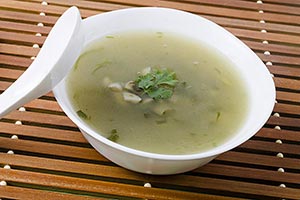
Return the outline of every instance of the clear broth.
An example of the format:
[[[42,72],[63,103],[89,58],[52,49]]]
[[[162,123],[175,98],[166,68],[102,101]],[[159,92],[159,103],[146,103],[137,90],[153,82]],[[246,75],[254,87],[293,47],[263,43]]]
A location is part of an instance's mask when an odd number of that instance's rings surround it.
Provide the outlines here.
[[[223,144],[234,134],[244,121],[248,111],[248,98],[245,84],[239,75],[233,63],[215,49],[195,40],[171,33],[153,32],[145,32],[137,31],[110,35],[92,42],[78,59],[68,78],[68,93],[75,110],[83,111],[86,115],[85,122],[101,135],[108,138],[113,130],[117,131],[118,137],[117,143],[131,148],[148,152],[163,154],[191,154],[207,150]],[[151,67],[167,68],[175,72],[180,83],[186,82],[187,88],[176,87],[172,98],[168,100],[154,101],[146,104],[142,103],[134,104],[123,101],[121,94],[109,91],[103,80],[108,77],[114,82],[125,82],[137,79],[137,73],[150,66]],[[173,112],[168,113],[162,120],[161,116],[152,114],[146,117],[145,113],[150,113],[160,107],[171,107]]]

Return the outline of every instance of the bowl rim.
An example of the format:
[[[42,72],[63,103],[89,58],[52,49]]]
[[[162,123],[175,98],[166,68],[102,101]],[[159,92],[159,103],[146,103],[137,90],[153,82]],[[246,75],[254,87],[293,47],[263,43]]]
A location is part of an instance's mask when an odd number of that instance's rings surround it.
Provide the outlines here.
[[[270,101],[271,99],[274,101],[268,104],[267,112],[263,113],[263,120],[254,127],[251,132],[247,134],[247,137],[240,138],[233,141],[231,137],[221,145],[217,147],[198,153],[177,155],[167,154],[163,154],[153,153],[135,149],[128,147],[122,145],[111,141],[103,136],[92,129],[82,120],[78,117],[73,109],[74,112],[67,107],[64,102],[65,101],[60,95],[62,83],[53,89],[54,96],[61,107],[68,117],[84,132],[93,138],[99,141],[104,144],[109,146],[113,148],[127,153],[141,157],[145,157],[153,159],[166,160],[173,161],[188,160],[192,160],[216,156],[232,149],[245,142],[255,134],[261,129],[268,119],[273,110],[275,103],[275,97],[276,91],[274,82],[271,76],[266,76],[270,85],[270,91],[272,96],[269,97]],[[242,48],[246,49],[249,53],[250,57],[251,56],[259,62],[264,71],[270,74],[267,68],[257,55],[245,44],[235,36],[222,27],[211,21],[203,17],[187,12],[175,9],[159,7],[144,7],[140,8],[127,8],[108,12],[95,15],[87,18],[83,20],[83,24],[90,20],[94,20],[98,15],[112,15],[115,13],[129,12],[138,10],[145,11],[163,11],[174,12],[192,16],[196,17],[200,20],[204,21],[210,25],[216,27],[226,35],[230,37]],[[65,78],[64,80],[62,82],[65,82]]]

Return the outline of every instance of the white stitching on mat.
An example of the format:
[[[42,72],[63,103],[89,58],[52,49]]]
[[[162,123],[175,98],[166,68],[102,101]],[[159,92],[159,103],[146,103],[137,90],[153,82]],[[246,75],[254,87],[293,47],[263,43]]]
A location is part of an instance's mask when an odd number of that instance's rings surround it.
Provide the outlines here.
[[[16,125],[22,125],[22,122],[18,120],[18,121],[15,122]]]
[[[278,168],[277,172],[278,171],[279,172],[283,172],[281,173],[285,172],[284,168]]]
[[[152,187],[150,183],[145,183],[144,186],[145,187],[151,188]]]
[[[4,180],[1,180],[0,182],[0,186],[6,186],[7,184],[8,183]],[[18,110],[22,112],[26,111],[27,110],[23,107],[20,107]],[[49,4],[45,1],[43,1],[42,0],[41,5],[47,6]],[[10,165],[7,164],[2,168],[7,169],[11,169]],[[22,125],[22,122],[21,121],[17,121],[16,120],[15,125]],[[13,135],[12,134],[11,139],[18,139],[18,136],[17,135]],[[42,27],[45,25],[41,22],[37,24],[38,27]],[[11,155],[14,154],[13,150],[10,150],[6,153]],[[33,44],[33,48],[39,48],[39,45],[37,44]],[[36,33],[35,36],[40,37],[43,35],[40,33]],[[45,16],[47,15],[43,12],[39,13],[40,16]],[[33,60],[37,57],[33,56],[29,59]]]
[[[283,153],[278,153],[276,156],[280,158],[284,158],[284,157]]]
[[[18,136],[16,135],[12,135],[11,138],[12,139],[16,140],[17,138],[18,140]]]
[[[266,25],[266,21],[263,19],[263,15],[262,14],[265,12],[261,9],[257,12],[262,16],[259,22],[263,27],[265,23]],[[278,152],[276,156],[277,157],[283,159],[284,157],[283,153],[279,152]],[[267,50],[265,50],[263,54],[266,56],[270,56],[271,54],[271,52]],[[271,66],[274,64],[269,60],[267,60],[265,64],[267,66]],[[281,145],[283,144],[282,140],[278,139],[275,142],[276,144]],[[277,170],[278,172],[283,173],[285,172],[284,168],[280,167]],[[269,41],[267,40],[263,40],[262,43],[264,45],[268,45],[269,43]],[[266,34],[267,34],[268,31],[265,29],[261,29],[260,32]],[[281,129],[281,127],[277,125],[277,126],[274,127],[274,129],[280,131]],[[276,112],[276,113],[273,114],[274,117],[280,117],[280,114]],[[259,0],[257,0],[256,3],[259,4],[263,4],[263,1]],[[287,186],[283,183],[278,186],[284,188]],[[274,74],[270,73],[273,78],[274,76]],[[277,100],[275,100],[275,103],[277,103]],[[283,198],[282,200],[284,200]]]
[[[287,186],[284,184],[280,184],[279,187],[281,187],[285,188]]]
[[[24,107],[20,107],[18,110],[18,111],[23,112],[27,111],[26,110],[26,108]]]
[[[37,44],[33,44],[33,46],[31,47],[35,48],[39,48],[39,45]]]
[[[5,164],[3,168],[6,169],[11,169],[10,165],[6,164],[6,166]]]
[[[260,16],[262,16],[260,20],[259,21],[260,24],[266,24],[266,22],[263,18],[263,15]],[[271,55],[271,52],[267,50],[265,50],[263,54],[267,56]],[[262,33],[266,33],[269,32],[265,29],[261,29],[260,32]],[[270,43],[266,40],[263,40],[262,43],[263,44],[267,45],[268,44]],[[272,62],[268,61],[265,64],[269,66],[273,65]],[[258,0],[256,3],[259,4],[263,4],[263,1]],[[262,10],[257,11],[261,14],[262,14],[265,12]],[[271,74],[272,78],[273,77],[275,76]]]
[[[269,44],[269,42],[265,40],[261,42],[264,44]]]
[[[40,23],[37,24],[38,27],[43,27],[44,25],[44,24],[40,22]]]
[[[15,153],[11,150],[10,150],[6,153],[11,155]]]
[[[271,66],[273,65],[273,63],[269,61],[268,62],[267,60],[266,65]]]
[[[6,186],[7,185],[6,181],[2,180],[1,182],[0,180],[0,186]]]
[[[281,127],[279,126],[275,126],[274,129],[279,130],[281,130]]]
[[[284,143],[282,141],[282,140],[279,139],[275,141],[275,143],[280,144]]]

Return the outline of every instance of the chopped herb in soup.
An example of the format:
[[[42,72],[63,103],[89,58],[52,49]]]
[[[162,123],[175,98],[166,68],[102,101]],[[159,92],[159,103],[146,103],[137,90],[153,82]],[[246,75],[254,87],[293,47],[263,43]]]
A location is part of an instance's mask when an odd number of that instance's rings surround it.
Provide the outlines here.
[[[68,92],[74,108],[78,116],[97,132],[112,141],[131,148],[148,152],[164,154],[191,154],[207,150],[223,144],[227,140],[237,131],[246,117],[248,105],[248,97],[246,93],[246,86],[232,62],[216,50],[198,41],[175,34],[164,32],[141,32],[137,31],[109,35],[91,43],[78,59],[72,71],[68,77]]]

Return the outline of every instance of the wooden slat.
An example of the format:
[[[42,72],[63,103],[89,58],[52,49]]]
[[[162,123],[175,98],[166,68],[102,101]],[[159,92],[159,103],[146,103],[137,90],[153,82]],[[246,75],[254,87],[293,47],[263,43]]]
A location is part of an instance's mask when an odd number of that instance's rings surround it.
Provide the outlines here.
[[[276,171],[258,169],[254,168],[236,166],[219,164],[214,164],[212,163],[197,169],[192,172],[194,172],[203,174],[209,174],[222,176],[231,177],[240,177],[244,178],[260,180],[265,181],[270,181],[289,183],[293,183],[298,184],[299,182],[300,174],[286,172],[284,173]]]
[[[2,198],[13,199],[20,199],[21,196],[23,200],[24,199],[29,199],[27,200],[34,199],[52,200],[55,199],[74,200],[99,200],[104,199],[106,198],[84,196],[82,195],[75,195],[63,193],[46,191],[42,190],[23,188],[11,186],[7,186],[5,187],[0,187],[0,195]]]
[[[53,4],[66,7],[73,5],[83,9],[96,9],[102,11],[107,11],[111,10],[122,9],[130,7],[130,6],[123,5],[112,3],[103,2],[99,1],[100,2],[91,1],[67,0],[63,1],[57,0],[49,0],[51,1],[46,1],[51,5]],[[38,0],[32,0],[32,1],[40,3],[40,1]],[[53,9],[54,11],[52,12],[56,12],[57,10],[58,9]]]
[[[20,23],[5,21],[1,21],[0,24],[0,29],[12,30],[17,31],[22,31],[30,33],[38,33],[47,34],[50,30],[52,28],[48,27],[42,27],[35,25]]]
[[[0,122],[0,132],[7,133],[5,134],[17,135],[22,138],[22,136],[27,136],[46,139],[59,140],[70,142],[72,142],[87,143],[87,142],[79,131],[62,130],[58,129],[54,129],[43,127],[34,126],[26,125],[19,125],[8,123]]]
[[[265,13],[263,15],[257,11],[250,11],[238,9],[223,8],[219,7],[209,6],[196,6],[192,4],[187,4],[179,2],[160,2],[160,6],[167,7],[169,7],[177,9],[181,9],[200,14],[212,14],[216,16],[223,16],[225,15],[229,17],[235,18],[250,19],[261,20],[263,16],[263,18],[267,21],[274,22],[279,22],[284,23],[288,22],[294,24],[299,24],[300,22],[298,21],[300,17],[298,16],[281,14]]]
[[[139,186],[133,186],[116,183],[112,183],[101,181],[88,180],[76,178],[58,176],[56,175],[50,175],[14,170],[8,170],[3,176],[0,172],[0,177],[8,180],[24,182],[28,180],[32,183],[44,185],[48,185],[56,187],[60,187],[88,191],[105,193],[118,195],[147,198],[164,199],[196,199],[205,198],[206,195],[202,195],[198,193],[188,193],[183,191],[179,192],[174,190],[169,190],[154,188],[147,188]],[[251,193],[257,195],[261,195],[291,198],[296,198],[300,194],[300,190],[289,188],[281,188],[277,186],[269,186],[257,184],[245,183],[234,181],[209,178],[194,177],[195,182],[188,182],[189,178],[185,177],[186,185],[186,186],[197,187],[210,188],[211,185],[217,185],[217,189],[221,190],[234,191],[238,187],[240,193]],[[173,181],[176,182],[178,178],[184,179],[184,177],[173,177]],[[6,169],[0,169],[1,173]],[[163,178],[160,182],[164,182]],[[82,184],[74,184],[79,182]]]
[[[299,79],[300,75],[300,68],[290,67],[275,65],[271,66],[267,66],[270,72],[276,75],[280,75],[291,76],[298,77]]]
[[[212,21],[225,27],[234,27],[239,28],[256,30],[261,31],[259,30],[265,29],[269,31],[286,33],[299,34],[300,32],[300,28],[297,26],[283,24],[271,23],[267,22],[263,23],[260,23],[259,20],[255,21],[251,20],[240,19],[234,18],[226,18],[226,16],[219,17],[201,14],[201,16],[206,18]]]
[[[13,140],[9,138],[0,138],[0,142],[1,148],[10,149],[20,151],[30,152],[34,153],[51,155],[58,156],[63,156],[65,157],[76,158],[94,160],[107,161],[107,160],[93,149],[91,148],[76,147],[74,146],[57,144],[44,142],[39,142],[19,139],[15,140]]]
[[[0,31],[1,38],[7,41],[12,42],[22,42],[27,41],[25,42],[34,44],[37,43],[37,44],[42,45],[45,39],[45,37],[44,36],[38,37],[32,34],[16,33],[14,32]]]
[[[254,11],[261,10],[270,11],[278,13],[285,13],[299,15],[299,12],[297,8],[289,6],[281,5],[268,4],[264,3],[265,4],[259,4],[255,2],[257,1],[241,1],[237,0],[227,1],[218,0],[214,1],[204,0],[184,0],[182,1],[189,2],[193,2],[199,4],[207,4],[214,5],[222,7],[228,7],[240,9],[242,8],[247,9],[256,10]]]
[[[51,175],[38,173],[28,172],[16,170],[12,170],[0,169],[0,178],[10,181],[25,183],[29,181],[30,183],[44,186],[48,186],[67,189],[92,192],[106,194],[117,195],[122,196],[147,198],[164,199],[191,199],[208,198],[217,199],[209,195],[181,191],[179,192],[175,190],[168,190],[156,188],[146,188],[142,186],[138,186],[119,183],[113,183],[104,181],[96,180],[91,180],[80,178],[67,177],[63,176],[55,175]],[[287,189],[293,192],[288,196],[294,196],[295,192],[291,189]],[[229,199],[225,197],[221,197],[221,199]]]
[[[279,117],[271,116],[267,123],[268,124],[272,125],[287,126],[291,127],[300,128],[300,118],[293,118],[283,117]]]
[[[36,43],[41,46],[58,17],[71,5],[79,6],[83,18],[107,11],[130,7],[151,6],[176,8],[197,14],[215,22],[231,32],[249,46],[261,59],[264,63],[270,61],[273,65],[266,66],[273,75],[276,88],[276,102],[273,113],[278,112],[280,116],[271,116],[264,127],[251,139],[236,148],[217,157],[214,161],[203,167],[184,174],[168,176],[153,176],[131,172],[112,163],[94,150],[87,142],[78,129],[63,113],[51,92],[24,105],[26,112],[14,111],[0,120],[0,167],[9,164],[12,169],[0,169],[0,181],[5,180],[9,185],[0,187],[0,199],[97,199],[105,198],[122,199],[268,199],[297,199],[300,195],[299,188],[300,156],[300,78],[300,9],[298,1],[263,0],[263,4],[244,0],[218,0],[214,1],[204,0],[153,0],[149,1],[129,0],[107,0],[103,1],[79,0],[47,0],[48,5],[42,5],[40,0],[0,0],[0,93],[10,86],[32,62],[31,57],[37,55],[39,49],[31,46]],[[145,182],[151,183],[152,188],[142,187]],[[14,124],[15,121],[22,121],[23,125]],[[19,139],[11,139],[11,135],[17,135]],[[15,154],[7,154],[7,150],[13,150]],[[43,27],[36,26],[39,22],[44,23]],[[38,31],[43,37],[34,36]],[[264,51],[269,51],[272,55],[265,55]],[[275,156],[282,152],[283,158]],[[43,11],[47,16],[38,15]],[[277,186],[285,184],[286,188]],[[260,32],[263,28],[267,33]],[[265,13],[258,13],[261,9]],[[268,44],[261,43],[266,40]],[[265,24],[258,21],[264,20]]]
[[[0,53],[7,54],[18,55],[31,57],[32,56],[36,56],[38,54],[39,50],[39,49],[27,46],[18,45],[12,44],[6,44],[2,43],[1,45],[0,43]]]
[[[295,26],[286,25],[270,23],[263,24],[256,22],[250,21],[248,20],[246,24],[244,20],[234,19],[227,19],[223,17],[222,18],[218,17],[211,16],[207,15],[202,15],[204,16],[211,20],[217,22],[215,23],[219,23],[224,26],[235,26],[251,28],[255,28],[260,30],[263,29],[267,29],[273,31],[278,31],[294,33],[300,33],[299,27]],[[86,3],[82,4],[78,3],[74,5],[81,6],[85,8],[97,8],[98,5],[99,7],[99,3],[97,3],[93,2],[90,7],[88,5],[90,4]],[[60,4],[66,5],[68,4],[61,1],[55,0],[56,1],[52,1],[49,3],[54,2]],[[228,3],[227,1],[226,4]]]
[[[246,30],[239,29],[235,28],[229,28],[228,26],[227,30],[228,30],[238,37],[248,38],[255,39],[267,40],[272,41],[286,43],[296,44],[300,45],[300,41],[298,36],[281,34],[277,33],[262,33],[258,31]],[[45,39],[42,35],[42,37],[36,37],[35,35],[31,35],[22,33],[16,33],[12,32],[0,31],[1,36],[5,39],[12,42],[12,41],[21,42],[25,40],[26,41],[32,43],[42,44],[43,43]]]
[[[12,20],[24,23],[36,24],[40,22],[43,23],[47,24],[52,25],[57,21],[58,17],[54,16],[41,16],[37,13],[28,13],[20,12],[5,10],[0,10],[0,18],[4,20],[4,19],[9,21]]]
[[[273,142],[269,142],[253,140],[250,140],[241,145],[240,146],[239,148],[244,149],[256,151],[262,151],[271,152],[276,154],[276,153],[280,152],[284,154],[286,153],[289,154],[293,154],[296,156],[300,155],[300,149],[299,145],[288,144],[282,143],[284,144],[280,144]]]
[[[0,81],[1,85],[0,83],[0,92],[2,90],[3,91],[11,85],[9,82],[4,82]]]
[[[295,66],[300,65],[300,57],[293,56],[273,55],[265,55],[262,53],[256,53],[264,62],[268,62],[268,61],[272,60],[272,62],[277,63],[281,63],[289,65],[293,65]]]
[[[2,154],[0,152],[0,163],[9,164],[12,168],[17,167],[25,167],[35,169],[45,169],[50,170],[61,171],[67,173],[75,173],[96,176],[119,178],[129,180],[142,181],[153,181],[152,176],[139,174],[120,168],[113,166],[105,166],[96,164],[84,163],[78,163],[70,161],[65,161],[46,158],[42,158],[30,156]],[[210,164],[195,170],[192,172],[195,173],[210,174],[235,177],[239,177],[253,179],[262,180],[275,181],[279,182],[298,183],[299,174],[289,173],[290,172],[282,173],[276,171],[260,170],[250,168],[233,166],[210,163]],[[169,181],[171,183],[173,178],[170,176],[165,178],[165,182]],[[184,186],[184,181],[180,182],[179,181],[175,184],[179,185]],[[189,175],[190,181],[193,181],[193,177]],[[186,177],[186,175],[177,175],[175,176]],[[83,173],[82,167],[86,169]]]
[[[291,79],[287,78],[283,78],[275,77],[273,79],[275,83],[276,87],[282,88],[286,88],[292,90],[299,91],[300,85],[300,80]]]
[[[50,144],[44,142],[40,142],[28,141],[17,139],[19,140],[14,140],[7,138],[1,138],[0,143],[2,148],[11,149],[21,151],[31,152],[43,154],[62,156],[66,156],[67,157],[84,159],[95,160],[107,161],[105,158],[91,149],[87,148],[67,146],[68,145]],[[277,158],[275,153],[273,157],[271,156],[258,155],[243,153],[231,152],[227,152],[216,159],[218,160],[235,161],[240,162],[244,162],[250,164],[265,165],[269,166],[284,167],[294,169],[300,169],[300,163],[295,161],[297,159],[285,158]],[[233,155],[235,159],[227,159],[232,156],[223,156],[228,154]],[[248,158],[251,157],[251,159]]]
[[[269,32],[265,33],[258,31],[246,30],[234,28],[225,28],[228,30],[238,37],[255,39],[272,41],[275,42],[288,43],[293,44],[300,45],[300,43],[299,36],[289,35],[277,33],[273,33]]]
[[[282,91],[276,91],[276,99],[278,100],[289,101],[293,102],[298,103],[300,102],[300,94],[298,93],[294,93]]]
[[[50,25],[53,25],[58,18],[54,16],[40,16],[36,14],[28,13],[9,13],[9,11],[1,11],[5,13],[0,12],[0,16],[9,20],[13,19],[22,21],[26,20],[27,23],[31,23],[28,25],[23,24],[25,23],[5,22],[6,21],[1,22],[2,26],[7,25],[5,28],[8,28],[12,30],[21,30],[34,32],[39,32],[47,34],[49,27],[39,27],[31,24],[37,21]],[[254,21],[237,19],[233,19],[222,17],[218,17],[207,15],[200,15],[207,18],[225,27],[232,27],[250,29],[254,29],[258,30],[266,29],[269,31],[273,31],[287,33],[295,33],[300,34],[300,27],[296,26],[286,25],[271,23],[265,23],[263,24],[258,21]],[[25,29],[27,26],[29,30]]]
[[[63,112],[61,108],[60,107],[57,102],[47,100],[37,99],[35,100],[34,100],[24,105],[24,107],[28,109],[28,108],[31,109],[40,109],[48,111],[60,112],[61,113]]]
[[[16,80],[23,72],[24,71],[18,70],[13,70],[4,68],[0,68],[0,70],[1,78],[14,79]]]
[[[76,127],[74,123],[68,118],[66,116],[56,115],[51,115],[46,113],[30,112],[22,112],[14,111],[9,114],[5,116],[6,119],[17,120],[25,121],[29,123],[37,123],[53,125],[57,125],[71,127]]]
[[[282,130],[278,130],[274,128],[273,129],[269,128],[262,128],[256,135],[256,136],[265,138],[274,139],[275,142],[277,139],[291,141],[293,142],[298,141],[299,143],[300,139],[300,135],[298,131]]]
[[[296,55],[296,56],[300,54],[300,49],[299,47],[283,45],[281,44],[273,44],[271,43],[267,44],[263,44],[262,41],[256,42],[258,41],[254,41],[244,40],[242,41],[247,44],[251,49],[263,51],[268,51],[272,53],[285,54]]]
[[[282,167],[282,168],[299,170],[300,168],[300,162],[298,162],[298,159],[294,158],[289,158],[283,157],[285,158],[276,157],[275,153],[274,156],[261,155],[252,153],[237,152],[231,151],[223,154],[216,158],[217,161],[222,161],[233,162],[243,164],[248,164],[249,166],[258,165],[269,167],[274,167],[278,168]]]
[[[182,186],[186,186],[186,182],[192,182],[194,178],[201,180],[197,177],[184,175],[179,175],[172,177],[157,178],[152,176],[141,175],[137,173],[133,173],[129,171],[115,167],[107,166],[101,166],[93,164],[81,164],[75,163],[68,161],[62,161],[50,159],[45,159],[25,156],[13,155],[9,155],[1,154],[5,157],[0,158],[0,162],[7,161],[12,167],[17,166],[24,166],[32,168],[38,168],[52,170],[56,170],[68,172],[82,173],[81,169],[83,168],[88,169],[84,173],[95,176],[107,176],[116,178],[129,179],[141,181],[145,180],[149,182],[154,183],[158,181],[169,184],[174,184]],[[251,178],[255,178],[259,179],[263,177],[268,180],[277,181],[287,181],[286,177],[289,177],[290,182],[297,182],[296,177],[289,173],[284,174],[279,172],[269,172],[265,170],[261,170],[261,176],[251,177],[252,173],[254,170],[250,168],[233,167],[229,166],[225,167],[217,164],[209,164],[207,166],[194,171],[195,172],[203,174],[203,173],[208,174],[223,175],[228,176],[229,174],[235,176],[234,173],[239,177]],[[193,184],[193,187],[203,187],[202,184]],[[172,178],[175,178],[176,182],[172,182]]]
[[[300,104],[299,106],[295,105],[283,104],[277,103],[276,105],[275,103],[274,112],[282,113],[287,114],[289,114],[300,115]]]
[[[262,15],[256,11],[250,11],[234,9],[229,8],[225,8],[210,6],[201,6],[189,4],[178,2],[160,1],[156,1],[156,3],[150,5],[155,6],[168,7],[172,8],[185,10],[190,12],[194,12],[200,14],[213,14],[217,16],[223,16],[225,12],[227,14],[225,15],[235,18],[251,19],[260,20]],[[24,2],[14,1],[13,0],[9,1],[1,0],[0,2],[3,7],[6,7],[23,10],[29,9],[30,10],[37,10],[41,12],[46,12],[52,14],[59,14],[66,10],[66,7],[62,7],[54,5],[43,6],[39,3]],[[290,23],[299,24],[300,16],[279,14],[264,13],[265,20],[272,22],[283,22],[289,21]],[[86,17],[100,13],[97,11],[89,10],[85,9],[81,9],[81,13],[83,17]],[[134,1],[136,5],[138,1]],[[149,4],[145,3],[144,6]],[[124,8],[121,5],[120,8]],[[76,3],[76,1],[73,2]]]
[[[1,64],[10,65],[16,66],[27,67],[32,63],[32,61],[28,56],[28,58],[12,56],[10,55],[6,55],[0,54],[0,62]]]
[[[34,14],[35,13],[39,14],[40,12],[44,12],[48,14],[60,15],[61,14],[70,6],[64,7],[52,5],[46,6],[41,5],[41,3],[36,3],[19,1],[11,0],[10,1],[0,0],[0,5],[5,8],[15,9],[25,12],[23,11],[30,10],[34,10]],[[81,9],[81,14],[83,18],[94,15],[99,13],[99,11],[91,10]]]
[[[124,169],[113,166],[107,166],[95,164],[85,163],[78,163],[70,161],[64,161],[55,159],[32,157],[34,156],[13,155],[3,154],[2,152],[0,159],[0,163],[8,164],[13,168],[20,168],[25,167],[33,169],[43,169],[59,171],[67,173],[74,173],[81,174],[83,173],[87,175],[106,177],[115,178],[113,179],[119,178],[128,180],[141,181],[141,182],[146,181],[151,182],[160,180],[152,177],[153,176],[135,173]],[[246,171],[254,172],[258,169],[239,167],[231,166],[227,166],[219,164],[209,164],[193,171],[193,175],[195,173],[210,174],[228,176],[236,176],[242,178],[248,178],[260,180],[278,181],[282,181],[292,183],[298,183],[297,178],[300,175],[295,176],[291,173],[278,173],[277,171],[259,170],[257,171],[260,173],[256,173],[256,177],[253,177],[253,174]],[[184,186],[184,181],[181,181],[180,177],[189,178],[191,182],[194,177],[181,174],[183,175],[176,175],[177,179],[177,182],[173,182],[173,177],[171,176],[165,177],[164,183],[166,183]],[[219,169],[223,168],[228,169],[225,171]],[[289,178],[285,177],[288,176]]]
[[[285,0],[284,2],[280,0],[264,0],[264,2],[275,3],[282,4],[286,5],[286,4],[294,6],[300,5],[300,2],[299,1],[291,0]]]

